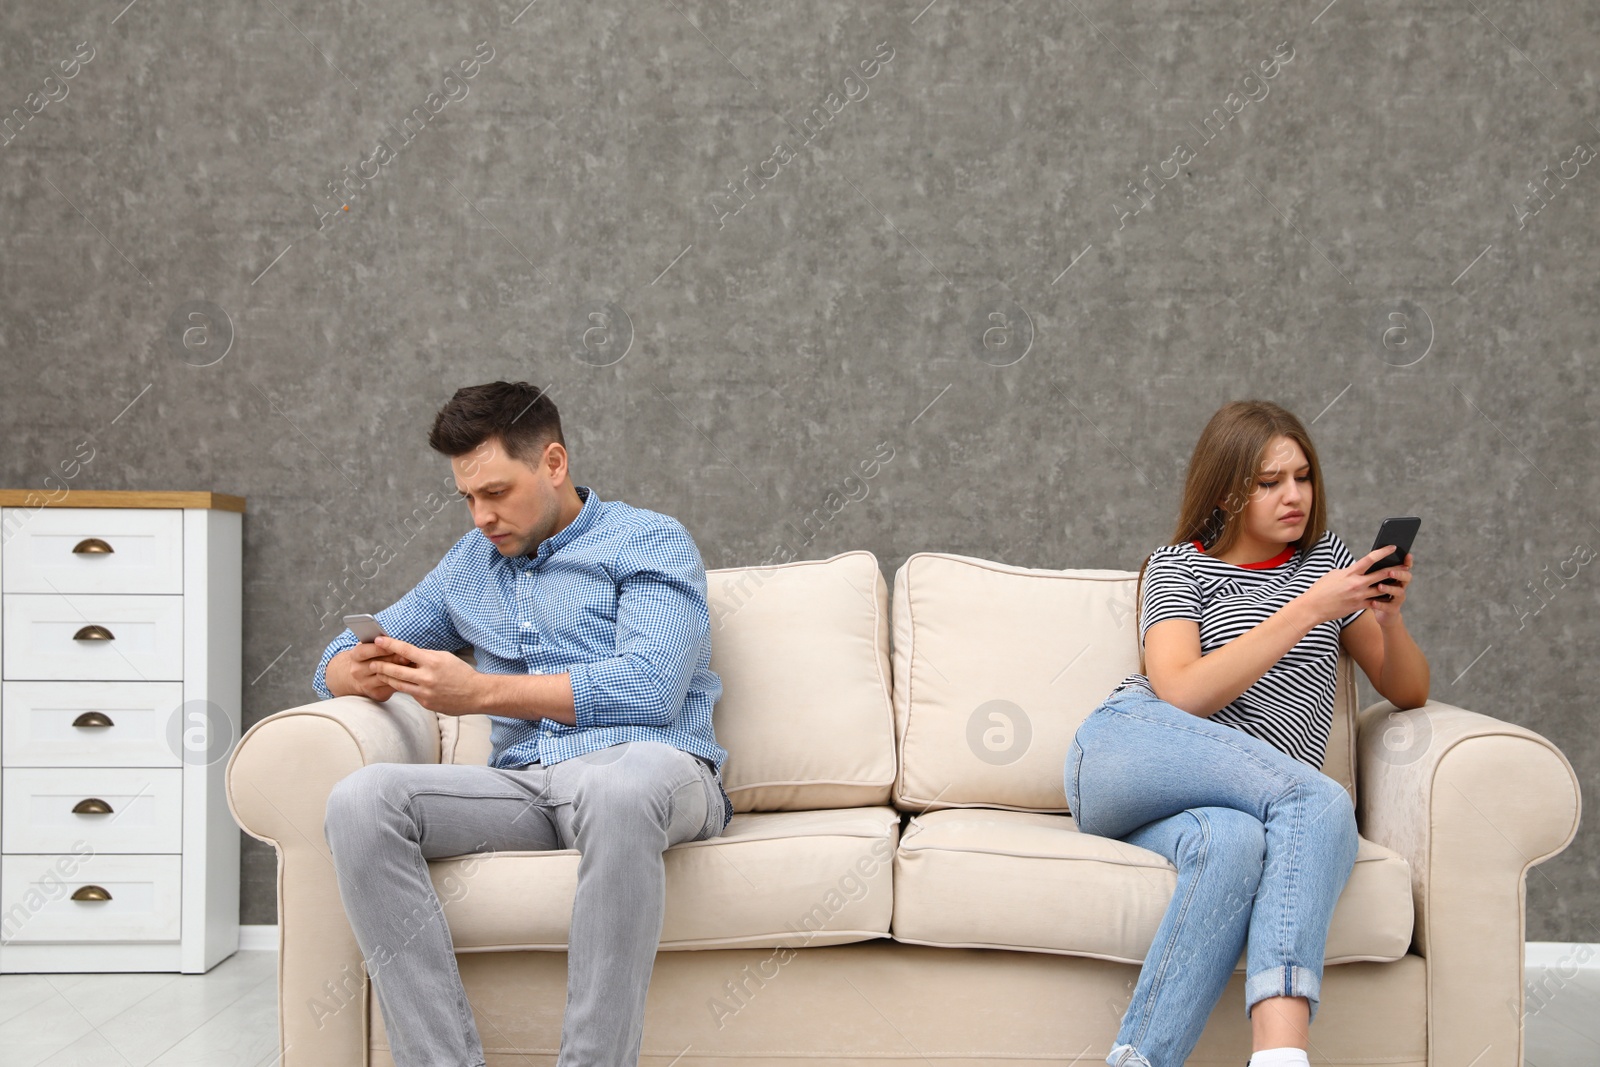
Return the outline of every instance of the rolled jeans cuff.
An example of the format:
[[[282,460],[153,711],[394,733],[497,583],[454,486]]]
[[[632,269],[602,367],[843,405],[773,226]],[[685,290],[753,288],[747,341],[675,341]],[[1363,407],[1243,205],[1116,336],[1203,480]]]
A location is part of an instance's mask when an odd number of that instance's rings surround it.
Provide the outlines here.
[[[1258,1002],[1273,997],[1303,997],[1308,999],[1310,1020],[1314,1020],[1318,1009],[1320,997],[1320,976],[1309,969],[1291,964],[1285,964],[1247,977],[1245,985],[1246,1017],[1250,1017],[1251,1011]]]

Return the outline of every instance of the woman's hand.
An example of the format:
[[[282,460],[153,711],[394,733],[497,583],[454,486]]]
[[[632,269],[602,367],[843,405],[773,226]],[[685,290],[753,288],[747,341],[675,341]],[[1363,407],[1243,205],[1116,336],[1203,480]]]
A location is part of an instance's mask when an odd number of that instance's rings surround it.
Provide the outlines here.
[[[1405,585],[1411,578],[1409,567],[1412,557],[1408,552],[1403,566],[1385,568],[1370,574],[1365,573],[1367,569],[1390,553],[1395,546],[1386,546],[1374,550],[1347,568],[1331,570],[1320,578],[1296,599],[1313,614],[1317,623],[1344,617],[1364,608],[1370,608],[1380,625],[1399,617],[1401,604],[1405,596]],[[1395,600],[1388,602],[1371,599],[1385,592],[1392,592]],[[1375,588],[1379,582],[1395,583],[1385,588]]]
[[[1407,587],[1412,579],[1412,554],[1407,552],[1402,567],[1388,568],[1388,573],[1392,576],[1383,590],[1392,594],[1393,599],[1389,602],[1378,599],[1370,600],[1367,606],[1381,627],[1388,628],[1401,618],[1401,608],[1407,594]]]
[[[1400,709],[1421,707],[1429,698],[1430,670],[1425,656],[1407,631],[1401,611],[1412,575],[1413,556],[1407,553],[1402,566],[1385,569],[1393,576],[1375,592],[1390,592],[1394,599],[1388,602],[1374,599],[1367,602],[1368,612],[1340,632],[1341,644],[1360,666],[1378,694]]]

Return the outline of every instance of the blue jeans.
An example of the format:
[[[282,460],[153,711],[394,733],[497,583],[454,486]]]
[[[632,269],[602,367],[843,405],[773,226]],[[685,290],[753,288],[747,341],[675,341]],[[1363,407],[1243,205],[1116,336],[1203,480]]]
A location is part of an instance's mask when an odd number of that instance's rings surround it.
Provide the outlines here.
[[[1349,794],[1336,781],[1260,739],[1179,709],[1135,685],[1114,693],[1078,727],[1067,758],[1063,784],[1079,831],[1118,840],[1164,855],[1178,869],[1177,888],[1157,930],[1107,1063],[1117,1067],[1181,1067],[1193,1048],[1247,944],[1246,1016],[1257,1002],[1270,997],[1306,997],[1312,1020],[1318,1009],[1326,936],[1333,908],[1351,872],[1357,848],[1357,825]]]

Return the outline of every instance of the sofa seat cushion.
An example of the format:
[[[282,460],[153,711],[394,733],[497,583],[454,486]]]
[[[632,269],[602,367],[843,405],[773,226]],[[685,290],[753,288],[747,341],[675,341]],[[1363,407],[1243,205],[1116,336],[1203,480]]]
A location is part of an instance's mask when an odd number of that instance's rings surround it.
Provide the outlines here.
[[[1141,964],[1176,887],[1176,869],[1160,854],[1122,842],[1079,832],[1070,816],[970,808],[934,811],[914,817],[905,832],[895,860],[893,937],[903,942],[954,947],[999,948],[1075,955]],[[1414,915],[1409,864],[1397,853],[1361,837],[1354,868],[1332,916],[1324,963],[1397,960],[1408,953]]]
[[[705,841],[680,843],[665,851],[666,909],[660,947],[664,950],[832,945],[888,937],[893,901],[892,864],[899,828],[899,812],[881,806],[830,810],[736,814],[722,835]],[[495,852],[430,861],[429,867],[457,952],[566,948],[580,854],[575,849],[544,852]]]

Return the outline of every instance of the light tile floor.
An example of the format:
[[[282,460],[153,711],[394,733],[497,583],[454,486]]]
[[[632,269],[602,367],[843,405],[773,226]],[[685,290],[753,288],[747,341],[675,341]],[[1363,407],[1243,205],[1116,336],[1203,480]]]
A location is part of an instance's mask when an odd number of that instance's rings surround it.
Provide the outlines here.
[[[203,975],[151,974],[0,975],[0,1067],[274,1067],[277,1061],[276,952],[243,950]],[[1575,979],[1547,982],[1542,993],[1529,998],[1525,1037],[1526,1067],[1592,1067],[1600,1062],[1600,984],[1587,971]],[[1536,981],[1536,971],[1530,966],[1528,978]]]
[[[1524,974],[1531,987],[1525,998],[1524,1059],[1527,1067],[1593,1067],[1600,1064],[1600,970],[1574,968],[1568,958],[1534,967],[1531,961]]]
[[[276,952],[242,950],[201,976],[159,973],[18,975],[0,975],[0,1067],[270,1067],[277,1061]]]

